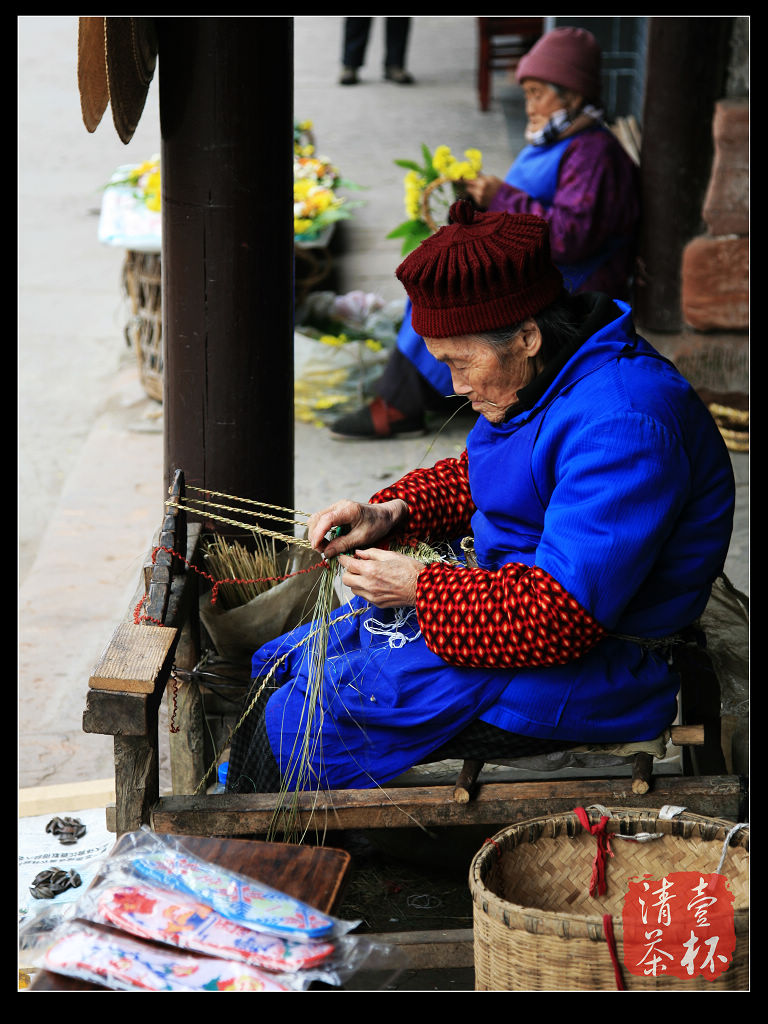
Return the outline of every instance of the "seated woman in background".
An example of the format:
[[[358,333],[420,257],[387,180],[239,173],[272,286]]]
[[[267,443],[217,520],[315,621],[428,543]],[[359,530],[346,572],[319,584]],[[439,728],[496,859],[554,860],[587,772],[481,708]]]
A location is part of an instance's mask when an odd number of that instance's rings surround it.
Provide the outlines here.
[[[581,28],[559,28],[543,36],[519,64],[515,75],[525,94],[527,120],[526,143],[504,179],[485,174],[463,183],[467,193],[479,208],[510,213],[532,213],[549,223],[552,254],[570,293],[600,291],[615,299],[629,300],[640,208],[637,169],[611,131],[604,125],[600,108],[600,48],[592,35]],[[432,357],[411,322],[409,304],[396,348],[375,390],[377,396],[371,404],[339,418],[330,428],[337,439],[368,439],[414,436],[425,432],[425,411],[446,409],[451,382],[447,373]]]

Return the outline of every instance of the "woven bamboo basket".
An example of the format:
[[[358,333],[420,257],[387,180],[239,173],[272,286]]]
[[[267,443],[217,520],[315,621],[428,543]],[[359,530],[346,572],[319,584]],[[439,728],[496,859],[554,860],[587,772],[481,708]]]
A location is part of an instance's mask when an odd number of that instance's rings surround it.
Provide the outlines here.
[[[126,327],[126,336],[137,357],[140,381],[147,395],[158,402],[163,400],[162,304],[161,287],[161,259],[159,254],[132,251],[128,250],[123,267],[123,282],[131,307],[131,317]]]
[[[487,991],[543,991],[614,990],[622,986],[627,990],[746,990],[748,986],[748,861],[749,829],[745,826],[738,828],[724,847],[734,823],[681,812],[668,820],[654,810],[588,808],[589,824],[599,824],[602,812],[610,816],[607,824],[613,855],[606,863],[607,891],[601,896],[588,895],[596,847],[596,837],[585,830],[574,812],[531,819],[504,829],[483,845],[472,861],[469,879],[473,900],[475,989]],[[656,977],[630,972],[625,964],[622,910],[630,879],[661,879],[674,872],[716,873],[723,857],[722,872],[732,893],[736,944],[730,966],[713,979],[699,975],[687,981],[660,972]],[[604,923],[604,915],[611,915],[618,975]],[[616,839],[615,835],[662,834],[646,841]]]

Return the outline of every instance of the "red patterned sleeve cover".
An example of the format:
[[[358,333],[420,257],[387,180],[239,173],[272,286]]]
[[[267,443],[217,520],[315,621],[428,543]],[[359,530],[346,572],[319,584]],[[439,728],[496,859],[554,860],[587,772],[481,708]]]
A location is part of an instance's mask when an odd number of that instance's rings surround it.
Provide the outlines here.
[[[435,561],[418,575],[416,608],[422,634],[428,647],[447,663],[468,667],[538,667],[565,664],[583,655],[601,639],[605,629],[551,575],[536,566],[530,567],[521,563],[509,563],[494,571],[478,568],[458,567]]]
[[[465,450],[458,459],[449,458],[439,461],[431,468],[413,470],[395,484],[378,492],[369,501],[374,504],[399,498],[405,501],[409,509],[408,522],[398,531],[397,539],[407,540],[411,538],[435,542],[454,539],[468,533],[475,506],[469,489],[467,454]]]
[[[520,563],[509,563],[494,571],[433,562],[418,575],[416,608],[421,630],[427,646],[447,663],[467,667],[520,667],[564,664],[582,656],[604,636],[604,629],[547,571]],[[466,451],[459,459],[444,459],[431,469],[415,470],[371,498],[373,504],[401,497],[410,510],[408,524],[400,530],[401,539],[411,538],[439,540],[457,537],[468,531],[475,506],[469,488]]]

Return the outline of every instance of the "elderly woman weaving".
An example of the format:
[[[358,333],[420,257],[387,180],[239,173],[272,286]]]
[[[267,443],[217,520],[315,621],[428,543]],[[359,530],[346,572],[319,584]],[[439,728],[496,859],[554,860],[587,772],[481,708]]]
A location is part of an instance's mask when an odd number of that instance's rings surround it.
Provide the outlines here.
[[[238,792],[294,786],[299,744],[317,786],[363,788],[386,782],[414,764],[443,757],[515,757],[586,743],[619,743],[653,739],[674,720],[679,682],[659,641],[683,630],[699,617],[726,556],[732,524],[734,488],[729,456],[711,415],[676,369],[635,332],[629,307],[598,292],[569,297],[550,257],[547,222],[533,215],[478,211],[461,201],[451,208],[450,222],[408,256],[396,272],[412,301],[414,325],[433,355],[450,369],[455,391],[480,414],[461,455],[411,472],[364,503],[341,500],[311,519],[309,540],[328,560],[336,556],[355,598],[331,622],[319,708],[309,719],[307,699],[309,668],[299,629],[268,644],[253,655],[254,677],[263,679],[276,658],[287,654],[251,724],[232,749],[228,790]],[[461,539],[471,535],[476,560],[422,560],[393,549],[407,543],[448,541],[461,556]]]

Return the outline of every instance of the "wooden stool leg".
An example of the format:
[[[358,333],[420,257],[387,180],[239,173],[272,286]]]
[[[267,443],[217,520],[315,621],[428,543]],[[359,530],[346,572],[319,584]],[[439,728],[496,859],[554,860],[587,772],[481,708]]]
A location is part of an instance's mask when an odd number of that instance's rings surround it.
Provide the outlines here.
[[[156,721],[148,736],[114,736],[114,749],[116,801],[115,831],[118,835],[137,830],[144,824],[149,823],[151,809],[159,797],[159,765]]]
[[[653,768],[653,758],[651,754],[644,752],[639,752],[633,755],[632,764],[632,792],[640,796],[646,793],[650,790]]]
[[[465,759],[453,792],[453,800],[458,803],[466,803],[470,801],[475,791],[478,777],[483,767],[484,762],[479,760]]]

